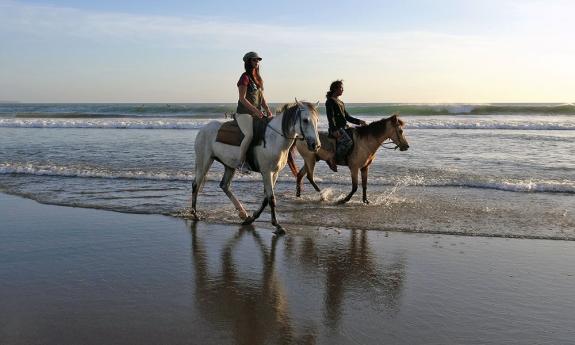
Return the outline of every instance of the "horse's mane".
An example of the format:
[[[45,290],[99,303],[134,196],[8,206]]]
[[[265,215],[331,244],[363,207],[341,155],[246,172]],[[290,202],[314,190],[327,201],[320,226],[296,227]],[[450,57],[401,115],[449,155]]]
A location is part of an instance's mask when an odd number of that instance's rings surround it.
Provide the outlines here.
[[[282,124],[282,131],[283,135],[287,137],[289,134],[289,130],[294,126],[297,119],[297,114],[298,104],[294,103],[284,104],[277,113],[283,113]],[[317,113],[314,105],[308,102],[299,102],[306,106],[310,111],[313,117],[317,117]]]
[[[393,115],[393,116],[383,119],[378,120],[370,123],[366,126],[356,127],[356,131],[359,137],[376,136],[380,136],[386,129],[389,122],[397,121],[397,124],[401,127],[405,126],[405,122],[397,117],[397,115]]]

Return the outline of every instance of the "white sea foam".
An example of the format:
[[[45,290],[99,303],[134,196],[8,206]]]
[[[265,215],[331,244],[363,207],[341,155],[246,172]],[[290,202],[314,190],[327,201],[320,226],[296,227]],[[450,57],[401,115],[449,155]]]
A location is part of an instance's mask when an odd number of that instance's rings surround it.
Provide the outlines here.
[[[56,118],[0,118],[0,127],[15,128],[62,128],[127,129],[199,129],[213,119],[143,118],[115,118],[111,119],[83,118],[62,119]],[[461,118],[455,116],[421,117],[407,117],[407,128],[420,129],[495,129],[518,130],[575,130],[575,118],[563,116],[559,118],[541,117],[515,117],[479,118],[475,117]],[[369,122],[373,118],[364,117]],[[223,118],[216,121],[226,121]]]
[[[399,188],[420,186],[437,187],[463,187],[488,189],[517,192],[528,192],[575,193],[575,180],[538,180],[530,179],[526,180],[516,179],[487,179],[480,177],[472,177],[434,178],[417,175],[415,176],[404,176],[392,178],[374,177],[369,181],[370,185],[378,186],[391,186],[390,196]],[[114,171],[102,168],[29,164],[13,163],[0,163],[0,175],[15,174],[38,176],[72,177],[91,178],[179,181],[193,181],[193,171],[187,172],[159,172],[135,170],[127,171]],[[322,179],[324,184],[349,184],[349,178],[335,176]],[[261,180],[261,176],[258,172],[247,175],[236,175],[236,182]],[[293,183],[293,179],[285,170],[278,180],[282,183]],[[211,181],[220,181],[222,172],[213,171],[206,176]],[[329,189],[322,198],[329,199],[333,197],[333,192]]]
[[[560,193],[575,193],[575,181],[541,180],[496,180],[470,179],[459,178],[451,180],[440,179],[440,180],[427,179],[420,185],[427,186],[446,186],[463,187],[487,189],[516,192],[537,192]]]
[[[97,129],[199,129],[212,120],[208,119],[114,119],[31,119],[9,118],[0,118],[0,127],[17,128],[84,128],[88,129],[92,128]]]
[[[519,130],[575,130],[575,119],[571,121],[516,120],[491,120],[469,119],[449,119],[443,120],[439,119],[427,120],[421,120],[415,119],[407,122],[406,128],[421,129],[490,129]]]
[[[48,165],[20,164],[16,163],[2,163],[0,166],[0,174],[16,174],[42,176],[80,177],[90,178],[127,179],[131,179],[170,180],[183,180],[181,181],[193,180],[193,176],[186,174],[178,174],[172,175],[160,172],[130,171],[115,172],[100,168],[82,167],[75,167]]]

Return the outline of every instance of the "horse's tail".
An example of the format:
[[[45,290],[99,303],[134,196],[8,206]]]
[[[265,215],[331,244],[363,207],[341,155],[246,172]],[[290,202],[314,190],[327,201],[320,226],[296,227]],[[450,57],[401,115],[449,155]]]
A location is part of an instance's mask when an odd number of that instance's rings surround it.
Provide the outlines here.
[[[298,171],[297,165],[296,165],[294,157],[295,152],[296,148],[296,142],[294,142],[290,148],[288,154],[288,159],[287,163],[294,177],[297,177]]]

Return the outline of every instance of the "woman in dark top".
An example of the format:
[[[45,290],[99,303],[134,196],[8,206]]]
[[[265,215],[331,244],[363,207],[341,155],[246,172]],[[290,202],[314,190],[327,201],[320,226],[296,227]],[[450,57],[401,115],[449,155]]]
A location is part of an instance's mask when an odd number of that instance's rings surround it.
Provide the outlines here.
[[[342,80],[337,80],[331,83],[330,88],[326,95],[327,100],[325,104],[326,108],[327,117],[329,125],[329,134],[335,138],[337,143],[336,146],[337,156],[341,153],[346,153],[351,147],[353,143],[351,139],[345,130],[348,126],[348,122],[358,125],[367,125],[365,121],[350,116],[346,110],[343,102],[339,98],[343,93],[343,84]],[[337,171],[337,167],[335,163],[335,158],[332,157],[326,161],[333,171]]]
[[[239,98],[235,118],[244,136],[240,146],[240,158],[238,168],[240,171],[247,172],[243,166],[245,162],[247,152],[253,136],[253,117],[257,117],[261,118],[265,116],[272,117],[270,109],[265,100],[263,93],[263,81],[259,73],[259,62],[263,59],[255,52],[247,52],[243,58],[245,71],[241,76],[237,84],[239,94]],[[261,111],[265,109],[266,115]]]

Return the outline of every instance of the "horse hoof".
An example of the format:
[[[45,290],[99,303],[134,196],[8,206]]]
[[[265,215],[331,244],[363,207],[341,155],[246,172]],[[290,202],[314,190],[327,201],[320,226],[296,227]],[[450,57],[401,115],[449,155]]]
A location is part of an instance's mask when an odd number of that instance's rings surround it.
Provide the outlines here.
[[[243,222],[242,221],[242,225],[248,225],[253,223],[255,219],[255,218],[250,216],[246,218],[245,218]]]
[[[364,204],[369,205],[370,203],[370,201],[368,199],[364,199],[363,202]]]
[[[200,219],[200,218],[197,213],[195,209],[194,211],[193,208],[190,213],[190,218],[195,221],[201,220]]]
[[[279,236],[287,234],[286,233],[286,232],[278,223],[276,226],[276,230],[272,233],[275,233],[273,234]]]
[[[343,199],[338,200],[335,204],[337,205],[341,205],[346,203],[348,200],[346,200],[345,198]]]
[[[240,211],[238,214],[240,218],[240,219],[245,220],[249,217],[247,213],[244,211]]]

